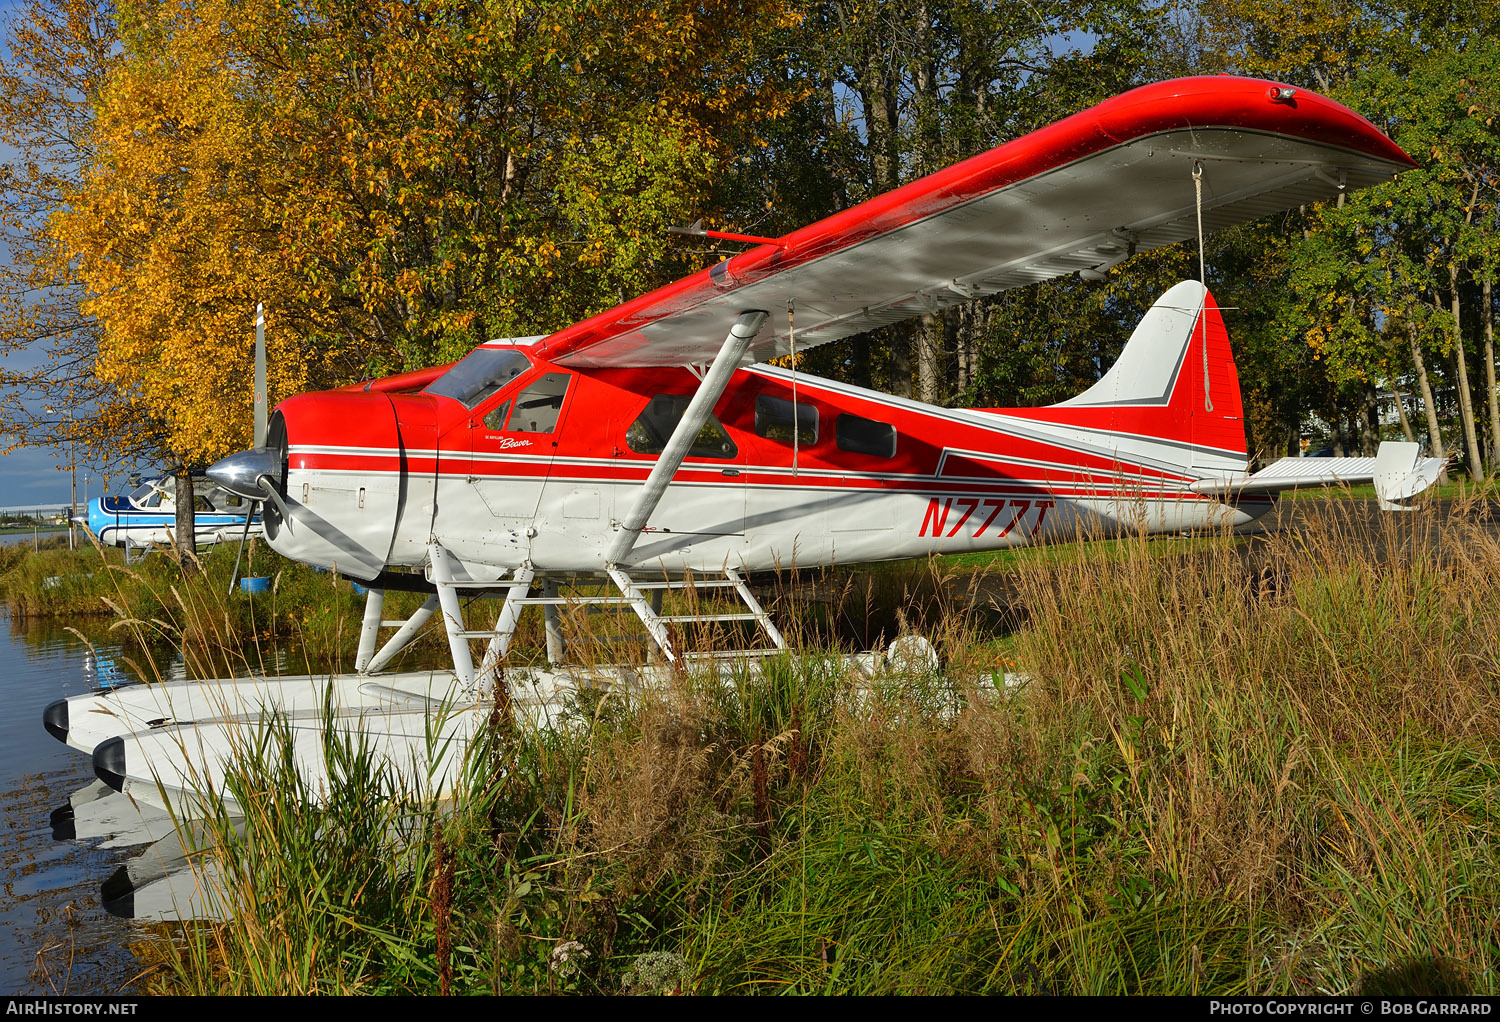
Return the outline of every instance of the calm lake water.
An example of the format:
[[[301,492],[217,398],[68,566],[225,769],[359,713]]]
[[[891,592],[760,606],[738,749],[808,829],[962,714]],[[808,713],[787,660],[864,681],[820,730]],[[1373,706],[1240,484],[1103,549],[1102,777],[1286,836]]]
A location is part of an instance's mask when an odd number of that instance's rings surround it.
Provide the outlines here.
[[[101,884],[132,852],[127,848],[100,848],[103,839],[56,841],[50,817],[71,795],[95,781],[88,756],[55,740],[41,725],[42,709],[56,699],[91,691],[85,673],[85,643],[58,625],[21,627],[0,607],[0,692],[6,712],[0,716],[0,808],[4,825],[0,847],[0,993],[118,993],[141,968],[127,946],[132,940],[153,939],[145,929],[109,915],[101,905]]]
[[[53,701],[98,690],[101,679],[117,684],[141,681],[136,667],[164,680],[181,680],[185,673],[180,656],[165,648],[148,654],[133,645],[128,651],[110,635],[108,618],[29,622],[13,621],[0,600],[0,696],[7,711],[0,718],[0,872],[0,994],[125,993],[144,968],[130,947],[169,939],[169,930],[155,920],[211,916],[191,871],[182,872],[181,849],[164,814],[149,810],[143,816],[124,796],[106,790],[95,778],[89,755],[55,740],[42,725],[43,710]],[[264,650],[259,659],[275,671],[296,660],[288,645]],[[78,809],[60,825],[77,837],[57,836],[53,814],[71,805]],[[29,533],[0,535],[0,544],[32,544]],[[107,891],[110,909],[138,917],[125,920],[105,909]]]
[[[140,849],[140,835],[106,827],[79,841],[55,838],[52,814],[95,780],[88,755],[56,741],[42,726],[42,710],[56,699],[92,691],[86,643],[58,622],[24,623],[13,621],[0,603],[0,696],[6,711],[0,718],[0,969],[0,994],[121,993],[142,968],[128,947],[134,942],[160,940],[158,932],[107,913],[102,904],[101,885]],[[89,635],[108,673],[121,648],[109,640],[106,620],[70,622]],[[30,532],[0,536],[0,543],[32,544],[33,536]],[[42,532],[42,541],[61,534]]]

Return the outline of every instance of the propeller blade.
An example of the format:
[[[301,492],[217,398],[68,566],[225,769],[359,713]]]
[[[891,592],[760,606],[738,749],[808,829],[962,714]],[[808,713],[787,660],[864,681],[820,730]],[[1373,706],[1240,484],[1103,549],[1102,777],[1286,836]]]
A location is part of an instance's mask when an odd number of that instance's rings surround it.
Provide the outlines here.
[[[262,303],[257,303],[256,315],[255,379],[254,384],[254,447],[259,448],[265,446],[267,431],[267,379],[264,308]]]
[[[268,487],[271,499],[281,512],[283,526],[291,535],[295,529],[305,529],[339,551],[338,557],[332,567],[349,577],[364,580],[374,579],[386,566],[382,557],[372,555],[351,541],[350,537],[305,505],[285,502],[274,487]]]
[[[281,514],[284,521],[290,524],[292,515],[280,494],[268,476],[262,474],[257,480],[271,500],[276,506]]]

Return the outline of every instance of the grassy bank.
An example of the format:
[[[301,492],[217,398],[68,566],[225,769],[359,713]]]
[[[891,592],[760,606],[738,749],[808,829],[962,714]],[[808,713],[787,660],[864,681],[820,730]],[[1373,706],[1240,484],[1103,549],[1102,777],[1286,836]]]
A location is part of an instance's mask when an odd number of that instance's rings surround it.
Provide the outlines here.
[[[1470,508],[1381,517],[1373,535],[1332,503],[1297,532],[1269,538],[1251,563],[1229,542],[1166,557],[1150,542],[1126,542],[1112,559],[1016,563],[1005,589],[1024,610],[1007,648],[1031,680],[1001,699],[970,683],[997,664],[986,609],[958,600],[926,618],[947,659],[942,675],[897,677],[862,699],[819,656],[791,657],[730,688],[690,681],[640,701],[582,701],[570,728],[537,734],[513,726],[499,707],[462,793],[440,808],[411,803],[355,749],[331,743],[337,783],[325,812],[305,811],[272,743],[231,782],[258,810],[237,830],[225,823],[213,858],[241,912],[232,923],[183,930],[161,945],[156,985],[180,992],[659,992],[1497,993],[1494,907],[1500,894],[1500,539]]]
[[[34,548],[32,542],[0,543],[0,578],[15,567],[34,555],[43,551],[51,552],[60,549],[67,550],[67,534],[64,532],[41,535]]]
[[[272,590],[252,597],[229,587],[236,551],[232,544],[206,548],[199,556],[200,569],[185,576],[169,556],[157,553],[127,567],[120,550],[91,545],[69,551],[64,537],[38,552],[0,547],[0,587],[13,619],[108,627],[160,648],[185,641],[193,647],[194,677],[246,669],[235,655],[259,642],[292,643],[313,671],[350,663],[364,603],[348,580],[284,558],[260,545],[241,573],[271,578]],[[1015,621],[1009,601],[994,606],[982,583],[987,578],[1010,578],[1020,567],[1119,561],[1141,540],[1104,539],[958,555],[932,562],[912,561],[869,566],[789,571],[752,580],[759,596],[803,647],[820,648],[834,643],[872,649],[909,628],[928,630],[959,609],[973,605],[991,633],[1009,634]],[[539,615],[524,615],[513,642],[514,660],[526,662],[542,658],[545,641]],[[633,637],[630,642],[595,651],[592,656],[632,661],[643,653],[644,632],[629,612],[609,630]],[[1155,555],[1187,554],[1235,542],[1231,537],[1160,537],[1150,540]],[[388,592],[383,617],[404,618],[423,601],[419,594]],[[497,605],[478,601],[466,605],[465,620],[473,628],[489,627]],[[417,657],[445,650],[445,639],[430,625]],[[695,600],[675,592],[667,596],[667,613],[684,613]],[[564,626],[568,633],[600,630],[576,617]],[[692,637],[694,645],[733,640],[722,635]],[[755,642],[751,627],[740,638]]]
[[[261,643],[295,646],[299,657],[293,673],[350,664],[364,603],[348,580],[284,558],[262,547],[240,571],[271,579],[271,591],[251,596],[229,586],[237,550],[229,544],[208,548],[200,555],[201,569],[186,576],[169,555],[155,554],[127,567],[120,549],[90,545],[69,551],[65,538],[37,553],[0,547],[0,587],[13,619],[24,621],[53,620],[94,631],[105,629],[139,649],[187,648],[192,676],[211,676],[232,661],[241,674],[247,667],[243,653]],[[390,594],[387,613],[409,614],[423,599],[412,594]]]

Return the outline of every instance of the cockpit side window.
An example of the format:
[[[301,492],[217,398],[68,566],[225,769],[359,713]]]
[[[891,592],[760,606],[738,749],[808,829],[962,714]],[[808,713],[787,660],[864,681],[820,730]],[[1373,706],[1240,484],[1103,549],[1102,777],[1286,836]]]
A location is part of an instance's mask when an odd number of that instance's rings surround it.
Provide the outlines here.
[[[471,352],[425,389],[423,393],[455,398],[471,410],[501,388],[528,370],[531,366],[525,355],[515,349],[482,347]]]
[[[515,399],[515,407],[510,417],[507,429],[512,432],[552,433],[556,427],[567,389],[572,377],[569,373],[554,372],[544,374],[531,382]]]

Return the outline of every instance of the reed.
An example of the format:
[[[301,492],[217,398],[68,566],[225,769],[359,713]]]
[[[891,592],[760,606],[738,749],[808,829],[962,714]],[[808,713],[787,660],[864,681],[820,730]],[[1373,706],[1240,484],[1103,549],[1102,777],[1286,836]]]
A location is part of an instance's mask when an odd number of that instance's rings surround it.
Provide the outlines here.
[[[309,811],[274,727],[239,763],[241,799],[256,807],[242,824],[223,819],[211,854],[238,910],[232,922],[184,930],[161,988],[191,992],[544,993],[1202,993],[1498,992],[1493,906],[1500,895],[1500,541],[1482,503],[1367,518],[1357,504],[1328,502],[1300,530],[1246,544],[1218,535],[1179,548],[1126,536],[1104,557],[1015,560],[994,577],[951,579],[943,563],[886,570],[861,594],[858,580],[789,584],[780,600],[828,620],[920,621],[945,654],[941,673],[914,665],[872,685],[814,644],[723,681],[690,675],[640,696],[580,694],[562,728],[532,732],[497,710],[451,801],[417,800],[355,742],[329,746],[336,781],[323,810]],[[1004,669],[1022,672],[1024,684],[996,691]],[[899,590],[918,602],[879,606]]]
[[[71,552],[63,544],[11,557],[0,579],[0,588],[15,621],[61,620],[81,625],[106,623],[115,636],[126,635],[135,654],[186,647],[194,652],[190,663],[244,650],[254,651],[252,668],[275,661],[274,649],[292,647],[308,672],[333,669],[350,662],[364,602],[346,578],[287,559],[267,549],[252,550],[247,572],[272,579],[270,592],[252,595],[229,588],[236,554],[231,546],[212,547],[197,559],[197,569],[186,574],[167,555],[153,555],[127,566],[120,550],[92,544]],[[387,600],[388,614],[408,615],[422,600],[417,594],[391,593]],[[443,647],[440,642],[424,641],[403,656],[404,663],[430,656]]]

